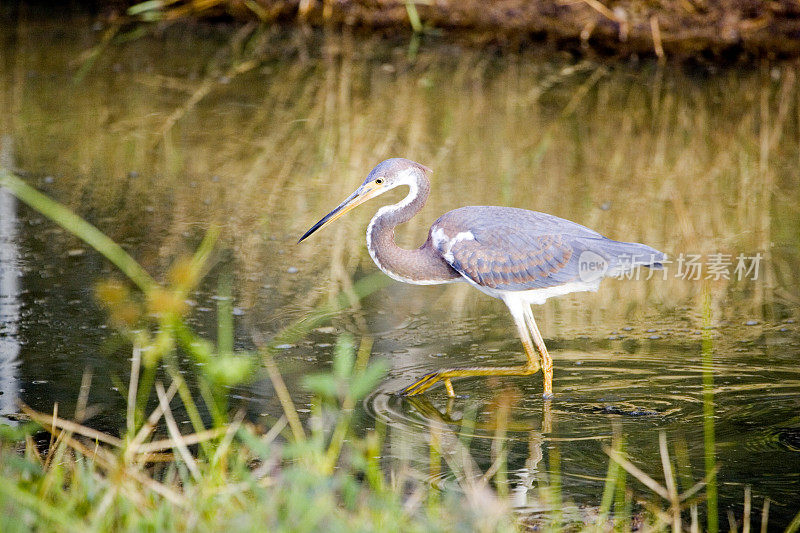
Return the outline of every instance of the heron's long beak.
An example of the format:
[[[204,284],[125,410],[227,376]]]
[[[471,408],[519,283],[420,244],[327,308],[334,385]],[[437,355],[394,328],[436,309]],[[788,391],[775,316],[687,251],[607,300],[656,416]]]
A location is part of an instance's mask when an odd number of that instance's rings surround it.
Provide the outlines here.
[[[352,194],[333,210],[315,224],[298,240],[298,244],[307,238],[313,233],[339,218],[359,205],[376,196],[385,191],[378,186],[367,188],[361,187]]]

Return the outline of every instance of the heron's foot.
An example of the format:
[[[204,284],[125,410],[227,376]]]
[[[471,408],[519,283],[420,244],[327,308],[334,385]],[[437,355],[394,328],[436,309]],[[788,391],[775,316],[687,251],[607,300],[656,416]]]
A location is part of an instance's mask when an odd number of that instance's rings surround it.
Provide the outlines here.
[[[542,394],[542,398],[545,400],[550,400],[554,399],[554,394],[551,392],[545,392]]]
[[[427,374],[416,382],[400,391],[399,394],[403,396],[413,396],[422,394],[438,382],[443,381],[449,397],[454,399],[455,395],[451,380],[451,378],[485,376],[524,376],[532,374],[539,370],[538,364],[534,364],[521,367],[500,367],[496,368],[490,367],[454,368],[443,369]]]
[[[443,375],[447,371],[437,371],[427,374],[411,385],[401,390],[399,394],[403,396],[415,396],[423,393],[438,382],[443,380],[449,397],[455,397],[453,387],[450,378]]]
[[[455,396],[454,390],[450,379],[448,378],[443,379],[447,392],[449,398],[454,398]]]

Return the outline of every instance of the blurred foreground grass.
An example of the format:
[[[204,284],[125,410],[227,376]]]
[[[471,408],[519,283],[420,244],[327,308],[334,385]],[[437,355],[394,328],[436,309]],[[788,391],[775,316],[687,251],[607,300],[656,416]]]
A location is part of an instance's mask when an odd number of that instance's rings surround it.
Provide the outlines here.
[[[186,323],[183,301],[199,281],[216,235],[212,228],[193,256],[172,265],[165,285],[155,282],[135,260],[99,230],[0,167],[0,186],[78,237],[118,267],[139,290],[135,293],[121,281],[106,281],[96,287],[97,296],[108,309],[112,321],[130,342],[132,353],[129,386],[120,392],[127,397],[126,424],[119,437],[80,424],[89,391],[82,391],[74,421],[64,417],[55,405],[50,415],[21,406],[31,422],[16,427],[0,426],[0,523],[1,531],[254,531],[513,531],[529,528],[563,531],[652,530],[700,530],[700,505],[707,502],[707,531],[717,532],[716,477],[711,362],[713,346],[710,334],[704,341],[704,360],[708,360],[708,380],[704,379],[706,478],[687,487],[679,484],[664,432],[658,437],[665,481],[661,483],[637,467],[624,452],[624,442],[619,435],[606,451],[610,459],[604,490],[595,509],[580,510],[562,499],[558,447],[549,450],[550,477],[536,488],[539,513],[515,514],[508,493],[506,426],[514,400],[501,393],[496,403],[493,463],[484,473],[472,462],[465,437],[451,427],[431,425],[429,475],[450,469],[459,483],[456,488],[434,486],[426,475],[398,462],[381,462],[383,427],[356,434],[352,424],[354,407],[381,379],[386,369],[381,361],[370,361],[371,340],[363,339],[357,349],[353,338],[344,334],[334,350],[333,371],[306,376],[304,385],[315,394],[311,417],[304,427],[273,360],[269,343],[256,354],[234,350],[230,296],[221,298],[218,310],[218,338],[215,344],[196,335]],[[283,415],[266,429],[245,422],[243,412],[228,409],[226,388],[249,379],[261,360],[283,408]],[[178,353],[189,354],[198,390],[191,390],[176,363]],[[173,414],[174,395],[190,418],[193,432],[182,433]],[[626,481],[629,475],[650,491],[650,496],[635,498]],[[749,531],[751,506],[748,488],[741,523],[744,531]],[[767,529],[769,500],[762,511],[762,532]],[[34,439],[40,429],[51,435],[46,443]],[[319,313],[306,320],[314,325],[327,315]],[[475,421],[465,416],[458,424],[467,428]],[[787,531],[795,531],[800,523],[799,513]],[[710,324],[711,304],[706,300],[706,320]],[[303,335],[302,325],[285,334]],[[740,523],[730,514],[731,531]],[[208,416],[202,417],[199,400]]]

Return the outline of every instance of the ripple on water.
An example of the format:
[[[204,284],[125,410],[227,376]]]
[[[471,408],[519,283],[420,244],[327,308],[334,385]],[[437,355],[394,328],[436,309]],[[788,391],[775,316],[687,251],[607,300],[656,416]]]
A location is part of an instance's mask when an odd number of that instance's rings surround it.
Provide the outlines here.
[[[566,493],[580,501],[580,493],[591,499],[602,487],[608,460],[601,447],[610,443],[615,426],[625,435],[631,457],[647,472],[660,473],[657,434],[666,430],[671,444],[684,441],[695,480],[703,476],[703,362],[699,343],[674,342],[632,353],[612,351],[608,347],[590,348],[584,340],[579,350],[566,344],[554,349],[556,397],[549,403],[541,398],[541,373],[528,377],[472,378],[453,381],[457,397],[449,401],[440,385],[418,398],[404,398],[393,394],[425,374],[444,367],[516,364],[520,357],[512,343],[493,341],[491,353],[476,347],[474,343],[460,347],[424,343],[388,357],[394,366],[387,380],[363,402],[367,415],[391,428],[393,438],[398,436],[419,443],[415,454],[433,484],[455,481],[450,469],[428,471],[428,446],[431,428],[441,436],[448,435],[453,448],[461,441],[469,442],[469,453],[477,466],[476,476],[491,468],[498,398],[506,390],[514,399],[506,430],[509,478],[518,508],[534,503],[526,494],[553,473],[549,471],[549,452],[556,446],[560,451],[562,476]],[[719,342],[716,346],[712,365],[717,458],[727,479],[754,479],[754,488],[788,502],[800,463],[800,416],[796,415],[800,400],[800,371],[792,357],[764,357],[758,344],[738,353]]]
[[[777,442],[786,449],[796,452],[800,452],[800,428],[796,427],[791,428],[779,428],[776,432]]]

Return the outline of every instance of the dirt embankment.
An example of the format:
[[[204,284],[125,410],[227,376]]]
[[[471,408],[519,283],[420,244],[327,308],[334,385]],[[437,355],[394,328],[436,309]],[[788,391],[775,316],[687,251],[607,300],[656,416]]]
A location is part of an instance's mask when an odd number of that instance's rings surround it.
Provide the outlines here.
[[[588,47],[608,53],[692,56],[711,56],[745,54],[753,56],[800,56],[800,1],[796,0],[184,0],[177,0],[161,14],[165,17],[226,15],[241,19],[269,21],[297,19],[316,25],[328,23],[366,28],[397,29],[435,29],[458,33],[472,40],[483,42],[519,43],[545,40],[568,46]]]

